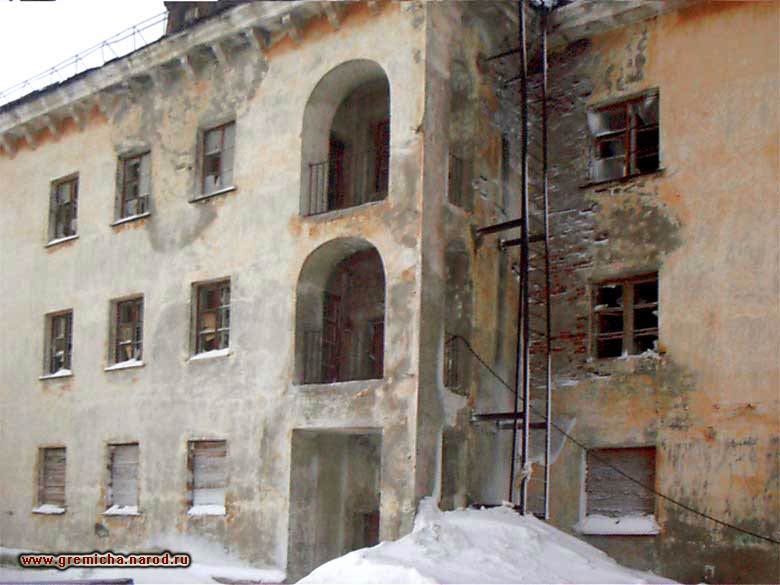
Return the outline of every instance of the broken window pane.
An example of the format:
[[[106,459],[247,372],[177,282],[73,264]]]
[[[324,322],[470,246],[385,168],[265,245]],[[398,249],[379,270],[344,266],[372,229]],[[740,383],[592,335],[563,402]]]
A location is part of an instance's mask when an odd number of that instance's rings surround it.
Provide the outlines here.
[[[658,284],[657,275],[630,279],[617,283],[604,284],[595,288],[595,300],[593,308],[593,333],[595,337],[595,357],[602,358],[618,357],[624,352],[631,354],[639,354],[649,349],[653,350],[657,349],[658,330]]]
[[[231,186],[233,182],[233,171],[235,128],[235,124],[232,122],[225,125],[215,128],[204,133],[202,169],[203,178],[202,185],[202,193],[207,194]]]
[[[45,373],[49,374],[53,374],[63,370],[69,370],[71,361],[72,316],[72,312],[56,315],[49,317],[49,328],[50,334],[48,344],[48,353]]]
[[[52,188],[50,215],[50,240],[71,236],[76,234],[77,226],[77,206],[78,178],[76,177],[55,183]]]
[[[122,159],[121,180],[122,179],[118,219],[122,219],[142,214],[148,210],[148,201],[150,193],[150,157],[149,152],[139,155]]]
[[[116,306],[116,314],[114,364],[130,360],[142,360],[143,306],[143,298],[129,300],[118,302]]]
[[[606,285],[598,286],[597,297],[597,305],[611,308],[618,307],[622,307],[623,301],[623,288],[621,284],[610,284]]]
[[[230,284],[228,280],[199,286],[196,293],[198,304],[196,324],[197,330],[196,353],[225,348],[229,347],[230,311]]]

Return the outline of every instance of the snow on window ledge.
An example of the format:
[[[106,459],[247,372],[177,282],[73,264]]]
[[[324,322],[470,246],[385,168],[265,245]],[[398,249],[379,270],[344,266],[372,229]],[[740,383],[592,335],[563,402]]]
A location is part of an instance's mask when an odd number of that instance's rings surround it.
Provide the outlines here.
[[[142,367],[146,364],[141,360],[136,359],[132,359],[121,362],[119,362],[105,368],[104,367],[104,371],[112,371],[125,369],[132,368]]]
[[[191,203],[196,203],[200,201],[206,200],[216,196],[228,193],[236,190],[237,187],[235,185],[231,185],[217,190],[206,193],[199,193],[192,197],[189,201]]]
[[[136,506],[126,506],[114,505],[102,513],[107,516],[139,516],[138,507]]]
[[[233,353],[230,348],[222,348],[224,349],[214,350],[198,353],[191,356],[188,361],[194,361],[205,360],[229,356]]]
[[[33,509],[32,513],[38,514],[51,515],[60,515],[66,513],[66,508],[59,506],[51,504],[43,504]]]
[[[113,227],[124,224],[129,222],[139,220],[151,216],[151,212],[147,211],[142,213],[124,217],[120,218],[109,224]]]
[[[188,516],[226,516],[225,506],[216,504],[202,504],[200,505],[195,505],[190,508],[187,513]]]
[[[572,527],[580,533],[588,535],[657,535],[660,531],[660,527],[656,521],[655,516],[651,515],[639,515],[616,517],[609,517],[595,514],[587,516]]]
[[[75,235],[67,236],[59,238],[52,240],[46,243],[45,247],[49,247],[57,245],[66,242],[77,239],[80,235],[76,234]]]
[[[44,375],[39,377],[39,380],[44,380],[68,377],[72,376],[73,374],[71,370],[63,368],[53,373]]]

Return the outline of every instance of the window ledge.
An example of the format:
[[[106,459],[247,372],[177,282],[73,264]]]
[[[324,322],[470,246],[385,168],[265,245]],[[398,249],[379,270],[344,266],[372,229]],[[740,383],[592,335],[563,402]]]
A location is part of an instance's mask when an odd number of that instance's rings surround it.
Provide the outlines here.
[[[644,173],[638,173],[626,176],[602,180],[600,181],[590,181],[579,186],[580,189],[586,189],[594,187],[606,187],[625,183],[640,179],[641,178],[650,178],[658,176],[662,176],[666,173],[666,168],[660,168],[653,171],[649,171]]]
[[[232,355],[232,351],[231,348],[223,348],[225,349],[213,350],[209,351],[195,354],[191,356],[188,360],[189,362],[196,361],[207,360],[226,357]]]
[[[113,228],[114,227],[130,222],[135,221],[146,218],[151,216],[151,212],[143,212],[145,213],[125,217],[118,219],[110,224]]]
[[[144,362],[140,360],[128,360],[126,361],[117,363],[110,366],[104,368],[104,371],[115,371],[119,370],[136,368],[145,366]]]
[[[293,383],[294,387],[304,390],[323,390],[343,388],[364,388],[367,383],[372,387],[377,387],[385,381],[385,378],[365,378],[367,379],[349,380],[345,381],[325,382]]]
[[[43,504],[33,509],[32,513],[36,514],[49,515],[61,515],[66,512],[66,508],[60,506],[49,504]]]
[[[191,517],[196,516],[226,516],[225,506],[223,505],[209,504],[211,505],[194,505],[188,510],[187,515]]]
[[[638,515],[618,517],[609,517],[595,514],[587,516],[574,526],[575,530],[586,535],[625,536],[654,536],[661,532],[654,515]]]
[[[195,203],[203,201],[211,198],[217,196],[225,194],[236,190],[238,188],[234,185],[233,185],[205,194],[199,194],[192,197],[189,201],[191,203]]]
[[[338,219],[360,210],[379,205],[386,202],[389,196],[385,195],[382,199],[367,202],[343,208],[328,210],[323,212],[310,214],[300,214],[301,219],[308,221],[328,221]]]
[[[77,234],[68,236],[51,240],[47,243],[45,245],[46,248],[54,246],[70,241],[77,239],[80,236]]]
[[[39,380],[48,380],[53,379],[64,378],[73,376],[73,371],[66,369],[62,369],[50,374],[39,376]]]
[[[138,506],[123,506],[115,505],[103,512],[103,516],[127,516],[132,517],[141,515],[138,511]]]

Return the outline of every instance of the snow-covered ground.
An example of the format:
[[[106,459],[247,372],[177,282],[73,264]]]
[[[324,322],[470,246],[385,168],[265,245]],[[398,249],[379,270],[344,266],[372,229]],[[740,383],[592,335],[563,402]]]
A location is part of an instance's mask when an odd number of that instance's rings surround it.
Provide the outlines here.
[[[320,566],[298,583],[675,583],[662,577],[625,568],[597,549],[531,516],[522,517],[508,508],[440,512],[432,500],[426,499],[421,502],[412,534],[393,542],[384,542],[372,548],[355,551]]]

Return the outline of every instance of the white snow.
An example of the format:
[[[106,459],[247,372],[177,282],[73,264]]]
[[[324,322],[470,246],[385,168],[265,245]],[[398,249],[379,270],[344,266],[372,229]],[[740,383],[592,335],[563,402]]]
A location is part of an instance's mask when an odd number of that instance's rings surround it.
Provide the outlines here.
[[[224,348],[217,350],[213,350],[200,353],[194,355],[189,358],[189,361],[195,361],[215,358],[227,356],[232,353],[230,348]]]
[[[74,235],[66,236],[52,240],[50,240],[46,245],[46,247],[52,246],[61,243],[73,240],[79,237],[78,234]]]
[[[66,510],[64,507],[59,506],[51,504],[44,504],[37,507],[32,510],[33,513],[42,514],[55,515],[64,514]]]
[[[654,516],[650,515],[639,515],[616,517],[610,517],[596,514],[587,516],[575,525],[574,529],[584,534],[595,535],[654,535],[660,533],[660,527],[657,523]]]
[[[372,548],[358,550],[324,564],[302,579],[299,583],[675,583],[667,579],[623,567],[598,549],[531,516],[521,516],[508,507],[477,510],[440,511],[432,499],[428,498],[421,502],[412,533],[395,542],[384,542]]]
[[[73,372],[69,369],[62,368],[53,373],[44,375],[39,377],[39,379],[49,379],[62,377],[73,376]]]
[[[187,512],[188,516],[224,516],[226,513],[224,505],[210,504],[193,505]]]
[[[120,362],[114,364],[105,368],[104,367],[104,371],[111,371],[125,369],[130,368],[141,367],[145,365],[143,361],[136,358],[131,359]]]
[[[103,515],[118,516],[136,516],[140,515],[137,506],[127,506],[113,505],[103,513]]]

